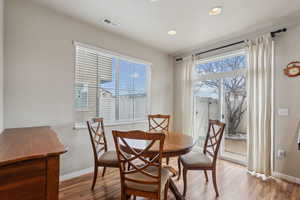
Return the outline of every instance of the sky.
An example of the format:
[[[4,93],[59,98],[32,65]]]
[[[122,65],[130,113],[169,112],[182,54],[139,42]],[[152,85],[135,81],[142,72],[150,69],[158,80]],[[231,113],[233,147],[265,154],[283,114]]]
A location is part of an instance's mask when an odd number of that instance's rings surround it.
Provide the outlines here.
[[[145,94],[147,91],[147,65],[143,64],[135,63],[130,61],[114,58],[113,57],[112,66],[112,81],[110,82],[103,83],[101,84],[101,88],[105,88],[103,89],[110,91],[114,96],[115,94],[116,82],[116,73],[118,61],[119,63],[119,81],[120,95],[137,94]]]
[[[232,71],[238,69],[246,68],[247,66],[247,59],[246,54],[242,54],[238,55],[235,55],[227,57],[219,58],[206,62],[200,64],[196,66],[196,72],[201,75],[205,75],[211,73],[218,73]]]

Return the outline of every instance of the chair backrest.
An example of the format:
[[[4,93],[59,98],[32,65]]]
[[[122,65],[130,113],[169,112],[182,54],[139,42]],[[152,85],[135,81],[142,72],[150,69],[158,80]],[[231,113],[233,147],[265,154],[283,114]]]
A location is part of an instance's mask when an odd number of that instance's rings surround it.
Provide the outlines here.
[[[169,131],[170,115],[164,115],[159,114],[155,115],[148,115],[149,131],[167,131],[165,132]]]
[[[158,190],[156,192],[161,191],[161,176],[162,158],[163,148],[165,136],[163,133],[151,133],[140,131],[129,131],[127,132],[113,131],[113,135],[117,153],[120,165],[120,169],[121,183],[122,187],[125,187],[125,182],[129,181],[135,184],[152,185],[157,186]],[[146,141],[147,145],[143,147],[136,148],[129,144],[128,145],[128,140],[141,140]],[[149,159],[149,151],[153,145],[158,145],[159,150],[153,154],[151,152],[151,156]],[[147,177],[147,181],[133,178],[137,173],[142,174]],[[128,164],[131,168],[127,168]],[[148,170],[151,168],[153,170]]]
[[[207,134],[204,146],[204,154],[206,154],[210,156],[213,160],[213,164],[215,164],[217,159],[218,153],[223,135],[225,126],[225,123],[223,123],[217,120],[209,120],[209,125]]]
[[[95,118],[87,122],[87,124],[91,142],[94,154],[95,163],[96,162],[97,162],[99,158],[102,153],[107,151],[107,143],[105,135],[103,120],[103,118]]]

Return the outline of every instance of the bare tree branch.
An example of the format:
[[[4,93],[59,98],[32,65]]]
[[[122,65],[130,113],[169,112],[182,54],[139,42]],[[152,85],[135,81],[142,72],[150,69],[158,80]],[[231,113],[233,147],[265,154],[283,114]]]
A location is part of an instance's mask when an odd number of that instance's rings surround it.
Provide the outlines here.
[[[223,79],[222,86],[220,80],[212,80],[202,81],[198,86],[206,86],[211,88],[220,90],[223,86],[224,93],[224,97],[226,112],[225,111],[226,117],[227,128],[228,134],[233,135],[237,134],[237,129],[238,129],[243,118],[243,116],[246,111],[246,92],[245,88],[246,86],[246,81],[245,76],[241,76],[229,77]],[[198,72],[202,74],[221,72],[230,71],[236,70],[244,67],[246,60],[244,56],[234,56],[234,57],[223,59],[219,61],[213,62],[209,62],[204,64],[200,64],[197,68]]]

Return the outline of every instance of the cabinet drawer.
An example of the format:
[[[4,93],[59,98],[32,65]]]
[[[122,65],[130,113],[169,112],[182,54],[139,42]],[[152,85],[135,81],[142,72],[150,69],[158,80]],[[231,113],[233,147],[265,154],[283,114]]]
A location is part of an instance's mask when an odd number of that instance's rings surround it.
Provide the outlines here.
[[[3,200],[44,200],[46,195],[46,159],[36,159],[34,160],[26,161],[13,164],[1,167],[0,168],[0,199]]]

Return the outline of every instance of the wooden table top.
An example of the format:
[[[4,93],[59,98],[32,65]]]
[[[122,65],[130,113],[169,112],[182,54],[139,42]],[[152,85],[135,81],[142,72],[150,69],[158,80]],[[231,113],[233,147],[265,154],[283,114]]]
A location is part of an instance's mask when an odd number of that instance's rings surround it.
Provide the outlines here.
[[[196,142],[191,136],[183,134],[172,132],[168,132],[165,137],[163,153],[163,157],[173,157],[185,154],[191,151]],[[135,149],[139,150],[140,149],[145,149],[145,148],[149,143],[149,141],[141,140],[132,140],[127,139],[126,141],[129,145]],[[159,147],[158,143],[156,143],[148,150],[149,156],[150,156],[158,152]],[[125,149],[121,148],[126,151],[125,147]]]
[[[56,133],[49,127],[33,127],[31,128],[24,128],[6,129],[0,136],[0,166],[10,164],[21,161],[58,155],[66,152],[67,151],[64,145],[62,145],[57,137]]]

